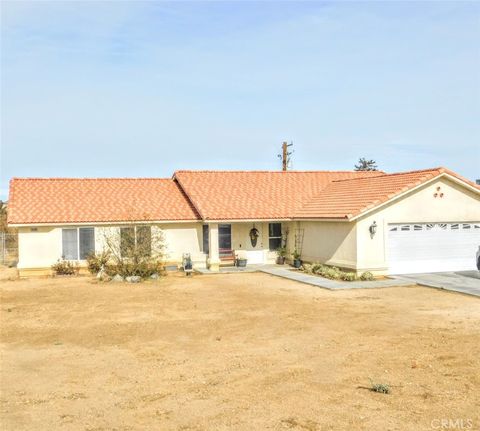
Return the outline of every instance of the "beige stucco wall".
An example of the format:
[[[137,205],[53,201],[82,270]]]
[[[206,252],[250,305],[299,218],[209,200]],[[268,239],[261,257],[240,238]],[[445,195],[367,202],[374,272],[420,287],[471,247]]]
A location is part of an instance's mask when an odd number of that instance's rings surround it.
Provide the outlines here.
[[[299,229],[304,229],[303,247],[301,253],[303,260],[309,262],[318,262],[341,267],[355,269],[357,256],[356,237],[356,223],[336,222],[305,221],[299,223]]]
[[[388,224],[397,223],[458,222],[467,222],[480,221],[480,196],[448,179],[443,177],[407,194],[403,197],[357,220],[357,267],[359,271],[370,270],[379,273],[388,273],[388,258],[386,254],[388,237]],[[371,238],[368,228],[375,221],[378,226],[376,236]],[[443,193],[443,197],[434,197],[434,193]]]
[[[190,253],[193,260],[196,266],[200,265],[203,267],[206,263],[206,256],[203,252],[202,247],[202,223],[179,223],[177,224],[167,224],[159,225],[158,227],[163,232],[165,240],[167,257],[167,261],[180,263],[184,253]]]
[[[37,227],[35,232],[28,228],[19,228],[19,269],[50,268],[62,255],[62,225],[53,227]],[[197,268],[205,266],[207,257],[203,251],[203,240],[202,223],[167,223],[153,226],[152,234],[161,230],[165,239],[167,263],[181,263],[183,253],[190,253]],[[274,263],[277,254],[268,250],[268,221],[254,224],[260,233],[256,247],[252,247],[249,236],[249,232],[254,223],[232,223],[232,248],[236,251],[245,250],[251,263],[261,255],[264,263]],[[119,226],[95,226],[95,252],[103,251],[107,238],[119,238]],[[71,229],[77,226],[64,226]],[[80,261],[81,266],[86,263]],[[284,228],[290,224],[286,223]]]
[[[61,229],[50,227],[43,227],[33,228],[21,227],[18,231],[19,262],[17,266],[19,269],[28,268],[48,268],[60,258],[62,253],[62,234]]]
[[[32,228],[21,227],[19,231],[19,260],[18,269],[48,268],[62,256],[62,227],[44,227]],[[161,230],[164,235],[167,255],[166,260],[171,263],[181,263],[183,253],[190,253],[195,263],[200,266],[205,264],[206,257],[201,249],[202,243],[202,225],[198,223],[173,223],[153,226],[152,234]],[[119,227],[105,226],[95,226],[95,248],[98,253],[104,248],[106,238],[118,238]],[[76,226],[64,226],[71,228]]]

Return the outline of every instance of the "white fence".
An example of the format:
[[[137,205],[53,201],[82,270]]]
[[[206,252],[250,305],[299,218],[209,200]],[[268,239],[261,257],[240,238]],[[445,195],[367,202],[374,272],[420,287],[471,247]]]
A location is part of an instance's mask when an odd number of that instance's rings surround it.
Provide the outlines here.
[[[0,264],[10,266],[15,265],[18,260],[18,234],[13,234],[0,232]]]

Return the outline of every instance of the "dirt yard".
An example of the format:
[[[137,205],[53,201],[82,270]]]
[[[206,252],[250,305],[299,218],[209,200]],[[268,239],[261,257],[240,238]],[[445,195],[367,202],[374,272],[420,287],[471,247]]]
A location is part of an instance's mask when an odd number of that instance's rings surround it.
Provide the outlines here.
[[[478,298],[421,287],[355,290],[332,292],[262,274],[236,274],[232,275],[199,275],[189,279],[175,274],[159,281],[140,285],[100,284],[88,278],[0,281],[1,303],[1,430],[397,430],[437,430],[445,419],[471,430],[480,430],[480,302]],[[389,396],[369,391],[370,378],[377,383],[387,383],[393,388]]]

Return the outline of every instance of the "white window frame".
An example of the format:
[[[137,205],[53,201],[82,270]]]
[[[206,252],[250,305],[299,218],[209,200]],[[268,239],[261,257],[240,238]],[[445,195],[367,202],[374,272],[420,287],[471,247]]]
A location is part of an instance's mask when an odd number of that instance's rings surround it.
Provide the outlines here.
[[[86,261],[86,259],[80,259],[81,254],[80,253],[80,229],[93,229],[94,234],[94,238],[93,240],[94,248],[93,250],[95,253],[96,249],[95,245],[96,236],[95,227],[91,226],[84,226],[80,227],[68,227],[62,228],[62,255],[61,253],[62,259],[63,259],[71,261]],[[77,259],[65,259],[64,255],[63,242],[63,231],[65,230],[76,230],[77,248]]]
[[[270,239],[280,239],[280,243],[279,247],[282,247],[283,237],[283,226],[281,222],[269,222],[268,231],[269,247],[268,245],[269,251],[275,251],[270,248]],[[270,224],[276,224],[280,225],[280,235],[278,236],[270,236]]]

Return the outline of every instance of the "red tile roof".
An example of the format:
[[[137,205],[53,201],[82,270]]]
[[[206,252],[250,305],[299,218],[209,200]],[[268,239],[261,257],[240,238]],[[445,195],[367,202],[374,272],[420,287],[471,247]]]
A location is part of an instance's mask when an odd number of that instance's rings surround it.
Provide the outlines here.
[[[306,201],[300,209],[296,211],[294,217],[307,219],[316,218],[337,218],[350,219],[372,208],[376,207],[413,188],[444,173],[448,174],[480,190],[479,186],[442,167],[424,170],[390,174],[383,174],[378,176],[338,181],[333,181],[320,193]]]
[[[303,219],[350,219],[442,174],[448,174],[480,191],[480,187],[444,168],[436,168],[426,170],[392,174],[382,172],[322,171],[177,171],[172,179],[13,179],[10,184],[10,196],[8,208],[8,220],[9,224],[92,223],[134,221],[248,220]]]
[[[198,220],[198,215],[176,182],[170,179],[83,179],[61,178],[42,179],[34,178],[13,178],[10,183],[10,193],[8,205],[8,223],[13,224],[108,222],[116,222],[138,220],[158,221],[169,220]]]
[[[288,219],[293,217],[296,211],[309,199],[317,195],[334,180],[368,177],[382,175],[382,172],[325,171],[182,171],[178,171],[173,174],[203,219],[208,220]]]

